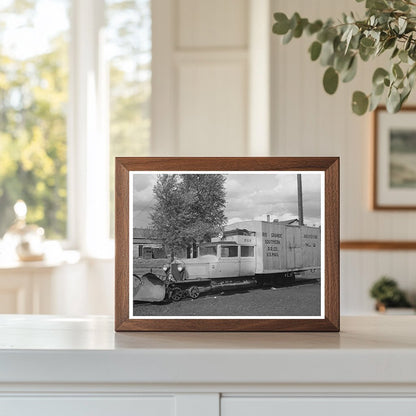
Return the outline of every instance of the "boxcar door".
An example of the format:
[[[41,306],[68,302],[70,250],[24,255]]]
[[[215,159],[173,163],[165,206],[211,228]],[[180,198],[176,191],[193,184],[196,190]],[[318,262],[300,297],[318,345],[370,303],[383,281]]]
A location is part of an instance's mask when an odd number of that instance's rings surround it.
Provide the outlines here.
[[[296,227],[295,229],[294,227],[294,243],[295,263],[295,268],[302,268],[303,266],[302,246],[301,245],[301,229],[300,227]]]
[[[286,227],[286,246],[287,268],[290,269],[294,269],[296,264],[295,261],[296,251],[295,230],[297,230],[293,227],[288,227],[290,226]]]

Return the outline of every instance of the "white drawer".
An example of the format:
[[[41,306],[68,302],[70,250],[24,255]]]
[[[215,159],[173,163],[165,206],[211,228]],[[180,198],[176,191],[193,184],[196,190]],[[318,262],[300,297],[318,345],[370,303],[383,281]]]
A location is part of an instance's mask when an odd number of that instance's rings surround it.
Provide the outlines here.
[[[378,416],[389,416],[393,415],[408,416],[416,416],[416,398],[393,398],[389,399],[379,398],[287,398],[265,397],[252,397],[248,398],[238,397],[223,397],[221,401],[221,416],[292,416],[349,416],[353,415]]]
[[[145,416],[175,416],[175,398],[171,396],[135,397],[127,396],[129,397],[79,397],[63,396],[59,397],[53,396],[28,397],[17,396],[13,397],[0,397],[0,414],[10,416],[20,416],[29,414],[32,416],[114,416],[124,415]]]

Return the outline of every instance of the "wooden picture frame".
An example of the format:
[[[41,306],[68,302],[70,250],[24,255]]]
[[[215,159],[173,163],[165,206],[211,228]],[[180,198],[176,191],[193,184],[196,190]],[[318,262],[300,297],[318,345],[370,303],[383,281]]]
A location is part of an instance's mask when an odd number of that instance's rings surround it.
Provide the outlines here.
[[[115,214],[115,331],[339,331],[340,301],[339,268],[339,157],[252,157],[234,158],[226,157],[212,158],[152,157],[116,157]],[[251,175],[260,174],[266,179],[274,177],[290,178],[297,173],[298,177],[316,180],[315,174],[320,177],[320,211],[322,218],[319,234],[322,238],[320,262],[321,268],[320,277],[323,282],[319,288],[321,295],[320,300],[321,316],[271,316],[263,317],[251,316],[234,318],[234,315],[217,317],[213,316],[180,317],[172,316],[142,316],[141,312],[134,315],[133,286],[138,278],[133,276],[133,214],[137,215],[133,207],[133,181],[142,180],[148,172],[172,177],[171,173],[206,174],[217,173],[221,176],[233,175],[240,180],[239,174]],[[310,247],[306,242],[310,236],[305,234],[301,244]],[[280,222],[276,221],[278,226],[288,226],[289,222]],[[263,293],[270,295],[268,291],[276,288],[267,286]],[[293,277],[295,273],[286,273],[278,276]],[[254,293],[260,289],[247,290],[248,296]],[[300,214],[298,228],[303,230],[300,221],[304,214]],[[258,221],[268,227],[269,216],[266,221]],[[243,247],[237,250],[242,259]],[[224,240],[220,240],[219,252],[224,244]],[[194,299],[187,299],[189,305]],[[251,233],[252,238],[256,238],[255,233]],[[208,288],[212,287],[213,283],[208,283]],[[264,179],[259,176],[256,180]],[[174,262],[170,266],[174,269]]]
[[[385,106],[380,106],[373,113],[373,191],[372,206],[374,210],[394,210],[403,211],[416,209],[416,170],[408,170],[408,164],[413,165],[412,160],[408,160],[411,154],[404,148],[400,151],[394,143],[402,142],[402,147],[406,146],[406,142],[411,147],[416,160],[416,123],[414,122],[416,114],[416,106],[409,106],[402,108],[400,112],[395,114],[388,113]]]

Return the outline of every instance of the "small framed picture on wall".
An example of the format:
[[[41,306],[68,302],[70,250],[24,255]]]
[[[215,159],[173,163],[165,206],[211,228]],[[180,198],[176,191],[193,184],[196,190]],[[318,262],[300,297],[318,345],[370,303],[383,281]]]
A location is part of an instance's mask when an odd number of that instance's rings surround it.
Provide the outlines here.
[[[374,134],[373,153],[374,157],[373,188],[373,210],[416,210],[416,107],[405,107],[399,113],[393,114],[388,113],[385,107],[380,107],[374,113]]]

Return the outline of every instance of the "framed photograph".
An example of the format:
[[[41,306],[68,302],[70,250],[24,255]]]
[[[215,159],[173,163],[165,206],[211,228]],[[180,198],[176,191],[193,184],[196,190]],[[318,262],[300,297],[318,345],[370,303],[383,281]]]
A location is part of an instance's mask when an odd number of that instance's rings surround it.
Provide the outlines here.
[[[377,210],[411,210],[416,209],[416,107],[403,108],[399,113],[391,114],[382,106],[374,112],[374,143],[373,208]]]
[[[116,158],[116,206],[115,331],[339,331],[339,159],[335,157],[307,158]]]

